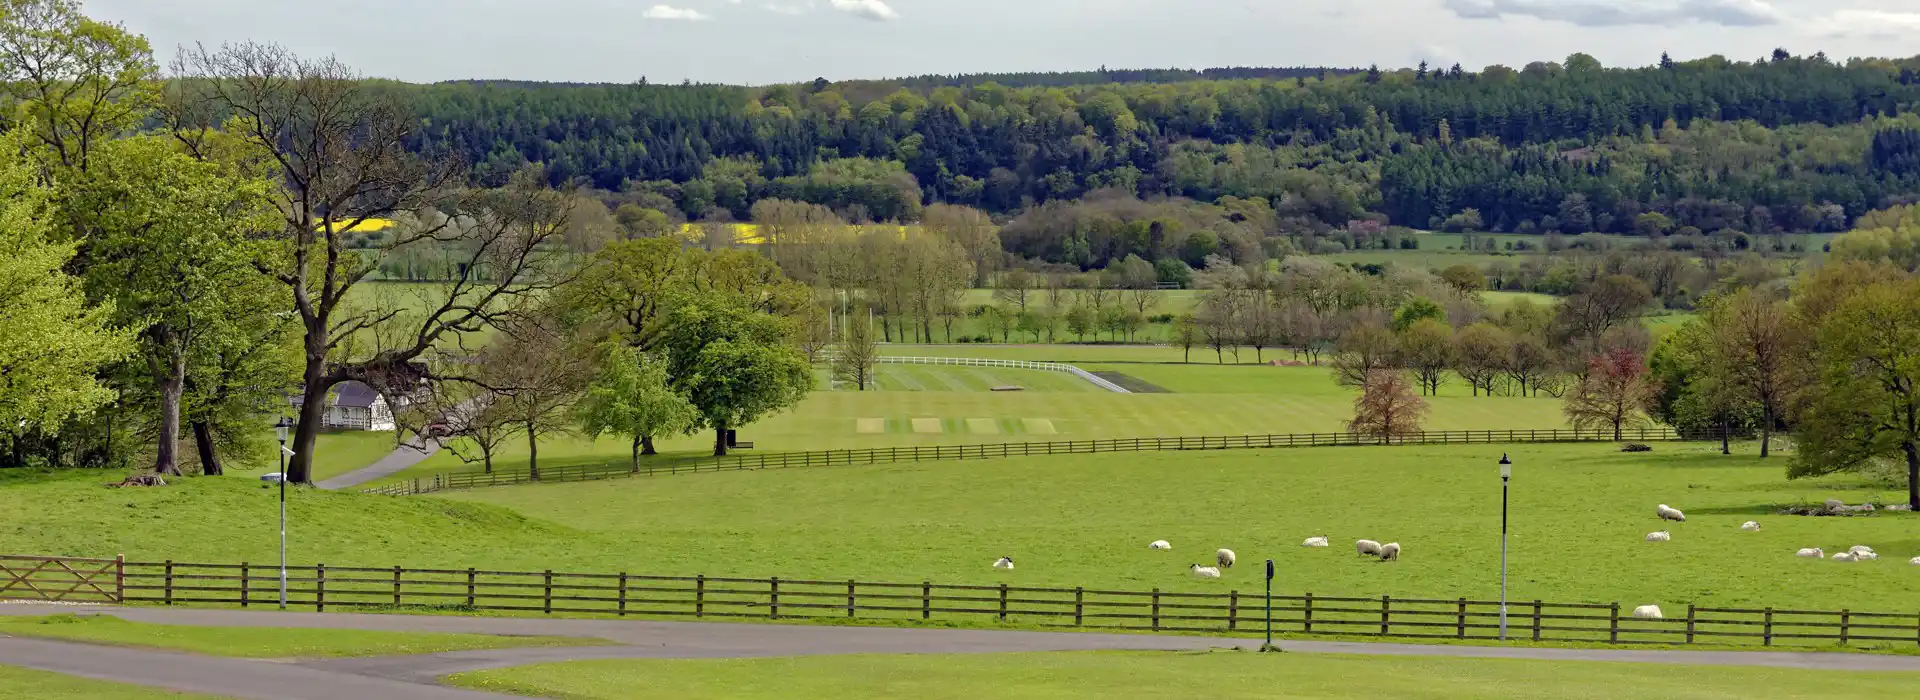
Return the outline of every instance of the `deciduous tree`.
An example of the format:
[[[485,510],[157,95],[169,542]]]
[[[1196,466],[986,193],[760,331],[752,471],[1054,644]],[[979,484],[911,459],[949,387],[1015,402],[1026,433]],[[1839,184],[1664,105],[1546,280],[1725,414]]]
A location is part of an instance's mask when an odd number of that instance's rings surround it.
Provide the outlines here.
[[[1575,430],[1610,430],[1614,440],[1621,440],[1624,429],[1643,427],[1647,421],[1646,415],[1659,390],[1650,377],[1645,361],[1640,354],[1628,349],[1618,348],[1591,359],[1589,372],[1566,397],[1563,412]]]
[[[1454,359],[1455,347],[1453,327],[1442,321],[1427,319],[1414,324],[1396,335],[1396,360],[1398,365],[1412,371],[1422,394],[1437,395],[1439,386],[1445,381],[1445,373],[1455,365]]]
[[[1427,403],[1417,395],[1412,385],[1403,373],[1388,369],[1377,369],[1362,384],[1364,390],[1356,400],[1354,417],[1348,424],[1348,430],[1353,433],[1378,439],[1381,444],[1391,444],[1395,439],[1421,432],[1423,423],[1429,408]]]
[[[1816,366],[1819,372],[1812,399],[1796,424],[1797,451],[1789,467],[1789,476],[1800,477],[1863,469],[1880,460],[1903,462],[1907,473],[1909,506],[1920,510],[1920,282],[1907,280],[1866,286],[1839,304],[1817,329]]]
[[[640,457],[655,454],[654,439],[683,434],[696,423],[699,414],[686,398],[670,387],[665,363],[634,348],[613,341],[600,347],[599,370],[573,408],[575,418],[584,434],[591,438],[608,433],[626,436],[631,439],[630,462],[634,470],[638,470]]]

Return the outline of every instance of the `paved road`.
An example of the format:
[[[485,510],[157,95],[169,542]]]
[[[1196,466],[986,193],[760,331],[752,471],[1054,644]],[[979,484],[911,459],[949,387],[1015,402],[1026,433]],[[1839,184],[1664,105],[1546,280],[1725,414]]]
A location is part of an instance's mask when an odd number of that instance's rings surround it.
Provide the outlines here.
[[[367,467],[318,482],[316,487],[327,490],[339,490],[361,485],[402,471],[423,461],[437,452],[441,447],[438,441],[429,439],[424,442],[402,445]]]
[[[0,663],[110,681],[249,700],[340,700],[347,698],[391,700],[498,700],[502,695],[454,689],[303,667],[292,664],[234,659],[0,636]]]
[[[731,658],[869,653],[967,653],[1096,650],[1186,650],[1257,645],[1251,639],[1109,634],[636,621],[310,613],[226,610],[0,605],[0,615],[108,614],[134,621],[211,626],[318,628],[590,637],[608,640],[609,646],[490,650],[278,664],[117,649],[0,638],[0,658],[7,663],[114,680],[247,698],[368,697],[430,700],[495,696],[432,687],[434,679],[451,673],[549,662],[619,658]],[[1377,655],[1558,660],[1800,668],[1833,671],[1920,671],[1920,657],[1832,653],[1674,651],[1667,650],[1522,648],[1294,641],[1283,645],[1294,652]],[[239,665],[251,669],[234,677],[235,689],[180,684],[186,680],[224,677]],[[312,696],[291,694],[278,684],[296,681],[310,688],[333,688]],[[249,690],[254,682],[273,684],[274,694],[261,695]]]

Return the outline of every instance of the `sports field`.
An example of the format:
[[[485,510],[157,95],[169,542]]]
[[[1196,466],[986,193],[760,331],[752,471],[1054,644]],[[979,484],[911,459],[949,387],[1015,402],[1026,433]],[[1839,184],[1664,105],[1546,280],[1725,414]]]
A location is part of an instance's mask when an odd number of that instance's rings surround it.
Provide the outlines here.
[[[1192,653],[1104,652],[950,655],[840,656],[729,660],[585,661],[460,674],[451,679],[457,685],[498,692],[582,700],[625,700],[641,698],[772,700],[815,700],[1020,698],[1026,700],[1201,697],[1234,699],[1311,698],[1318,700],[1374,700],[1382,697],[1439,700],[1499,699],[1612,700],[1623,698],[1701,700],[1882,698],[1905,694],[1920,678],[1908,673],[1813,673],[1792,669],[1672,666],[1658,664],[1350,656],[1217,651]]]

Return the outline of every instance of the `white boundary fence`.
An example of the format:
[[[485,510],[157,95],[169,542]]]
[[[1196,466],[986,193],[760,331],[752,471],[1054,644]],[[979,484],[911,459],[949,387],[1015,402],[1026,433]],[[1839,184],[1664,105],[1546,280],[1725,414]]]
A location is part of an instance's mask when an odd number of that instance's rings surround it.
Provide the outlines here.
[[[1059,372],[1071,374],[1110,392],[1126,394],[1131,392],[1120,386],[1075,366],[1058,363],[966,358],[900,357],[879,357],[878,364],[990,367]]]

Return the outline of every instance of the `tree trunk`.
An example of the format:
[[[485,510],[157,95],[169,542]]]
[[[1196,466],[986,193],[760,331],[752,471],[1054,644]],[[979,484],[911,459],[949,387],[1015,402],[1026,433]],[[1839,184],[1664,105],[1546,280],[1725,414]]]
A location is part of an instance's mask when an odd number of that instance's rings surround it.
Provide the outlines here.
[[[1723,455],[1730,455],[1730,426],[1729,421],[1724,418],[1721,422],[1722,452]]]
[[[1763,421],[1761,427],[1761,440],[1760,457],[1764,459],[1769,456],[1770,437],[1773,426],[1772,421],[1771,411],[1763,411]]]
[[[202,467],[202,474],[206,476],[219,476],[224,474],[224,469],[217,455],[213,437],[211,425],[205,421],[194,421],[191,425],[195,440],[196,447]]]
[[[639,436],[635,436],[631,443],[630,454],[630,470],[636,474],[639,470],[639,460],[641,444],[642,440]]]
[[[493,465],[493,456],[492,449],[483,447],[482,452],[483,458],[484,472],[488,474],[492,474],[494,470]]]
[[[185,356],[184,352],[172,351],[172,357],[167,358],[168,365],[159,376],[160,406],[160,419],[158,429],[155,472],[160,474],[179,475],[179,445],[181,434],[181,405],[184,392],[185,366]]]
[[[530,420],[526,426],[529,450],[529,463],[530,479],[537,482],[540,478],[537,460],[537,428]]]
[[[652,456],[657,454],[652,436],[642,436],[640,440],[641,456]]]
[[[1913,440],[1908,440],[1902,446],[1905,454],[1908,472],[1909,508],[1916,512],[1920,512],[1920,448]]]
[[[726,428],[724,425],[717,425],[715,431],[714,456],[721,457],[727,455]]]
[[[295,429],[292,449],[295,453],[289,457],[286,479],[295,484],[311,484],[311,472],[312,456],[317,437],[321,430],[327,395],[336,380],[321,374],[320,363],[310,362],[303,384],[302,394],[303,402]]]

